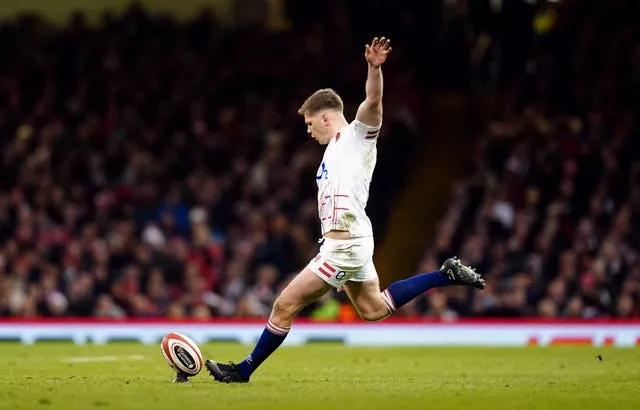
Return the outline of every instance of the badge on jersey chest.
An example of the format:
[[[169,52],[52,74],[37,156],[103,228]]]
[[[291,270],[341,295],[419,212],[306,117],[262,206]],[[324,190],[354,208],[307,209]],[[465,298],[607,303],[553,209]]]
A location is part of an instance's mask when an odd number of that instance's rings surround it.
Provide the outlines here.
[[[328,179],[328,171],[325,162],[322,162],[322,163],[318,169],[316,177],[317,180]]]

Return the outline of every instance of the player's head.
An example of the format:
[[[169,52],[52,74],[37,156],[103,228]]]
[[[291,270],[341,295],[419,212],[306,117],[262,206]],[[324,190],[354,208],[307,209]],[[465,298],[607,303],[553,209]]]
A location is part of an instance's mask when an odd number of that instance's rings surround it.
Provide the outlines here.
[[[338,120],[343,118],[343,102],[340,96],[332,89],[320,89],[307,98],[298,111],[298,113],[304,117],[305,124],[307,125],[307,132],[316,140],[321,144],[327,144],[333,138]]]

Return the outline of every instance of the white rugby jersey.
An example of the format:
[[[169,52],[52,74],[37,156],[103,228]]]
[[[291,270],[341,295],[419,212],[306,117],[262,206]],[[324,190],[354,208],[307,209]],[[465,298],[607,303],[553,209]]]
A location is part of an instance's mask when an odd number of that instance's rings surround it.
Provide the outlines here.
[[[377,139],[380,129],[380,125],[373,127],[356,120],[341,129],[326,147],[322,162],[318,169],[316,176],[318,188],[318,207],[322,233],[324,234],[332,230],[348,231],[353,238],[373,235],[371,223],[365,211],[369,195],[369,188],[377,158]]]

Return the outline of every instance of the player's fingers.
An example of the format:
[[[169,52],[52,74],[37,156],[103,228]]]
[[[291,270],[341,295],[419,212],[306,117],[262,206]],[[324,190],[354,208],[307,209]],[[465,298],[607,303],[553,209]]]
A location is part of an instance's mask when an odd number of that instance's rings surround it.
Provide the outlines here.
[[[385,52],[387,55],[392,51],[392,47],[388,47],[385,51]]]
[[[386,40],[383,45],[383,48],[386,49],[390,48],[390,44],[391,40],[390,39],[386,39]]]
[[[372,42],[371,46],[374,47],[378,45],[379,41],[378,37],[374,37],[373,41]]]
[[[385,38],[384,36],[380,38],[380,45],[383,46],[384,46],[384,45],[386,41],[386,36]]]

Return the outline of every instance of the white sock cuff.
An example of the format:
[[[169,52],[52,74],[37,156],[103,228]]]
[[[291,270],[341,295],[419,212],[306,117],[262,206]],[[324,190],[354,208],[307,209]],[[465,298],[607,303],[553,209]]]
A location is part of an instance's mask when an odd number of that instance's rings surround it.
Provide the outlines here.
[[[389,313],[393,313],[396,309],[396,307],[392,297],[387,288],[386,290],[381,293],[383,299],[389,311]]]
[[[270,320],[268,320],[266,327],[271,333],[282,336],[287,335],[290,330],[290,328],[286,328],[280,327],[276,325]]]

